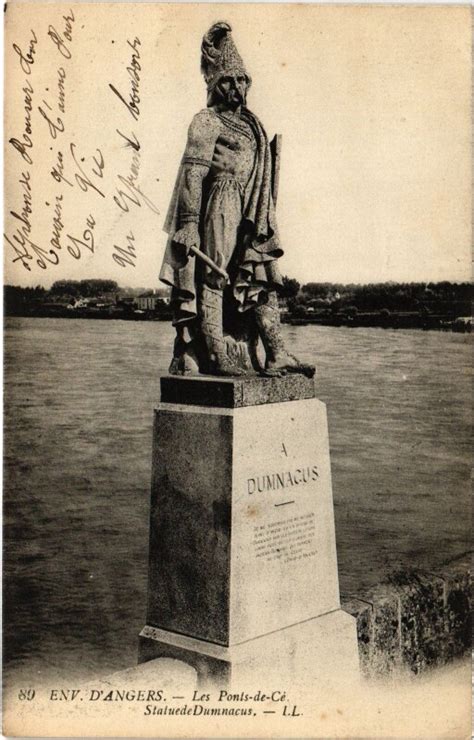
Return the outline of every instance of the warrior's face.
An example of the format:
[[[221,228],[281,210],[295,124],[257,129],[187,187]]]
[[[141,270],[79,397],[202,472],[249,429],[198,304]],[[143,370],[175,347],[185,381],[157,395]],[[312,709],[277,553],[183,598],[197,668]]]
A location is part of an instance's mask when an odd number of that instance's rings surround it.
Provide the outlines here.
[[[216,86],[216,91],[226,107],[235,110],[240,106],[246,104],[246,97],[248,86],[248,78],[244,75],[226,75],[221,77]]]

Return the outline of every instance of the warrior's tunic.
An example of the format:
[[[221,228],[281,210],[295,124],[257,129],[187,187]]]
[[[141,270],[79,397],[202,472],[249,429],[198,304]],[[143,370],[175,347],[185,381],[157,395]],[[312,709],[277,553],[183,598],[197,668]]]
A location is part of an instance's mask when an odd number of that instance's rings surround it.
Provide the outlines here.
[[[190,125],[187,144],[165,224],[169,237],[160,275],[161,280],[172,287],[172,301],[175,311],[175,323],[189,320],[197,316],[196,293],[196,272],[200,270],[200,281],[218,288],[220,279],[212,269],[197,262],[193,255],[185,256],[184,251],[174,239],[176,233],[187,221],[198,220],[201,239],[201,250],[230,274],[233,295],[238,304],[239,310],[243,311],[264,301],[267,293],[282,285],[276,261],[283,253],[279,246],[271,190],[272,167],[270,150],[265,132],[257,118],[245,108],[240,116],[230,113],[220,114],[208,107],[197,114]],[[199,165],[210,169],[203,180],[202,197],[198,216],[191,212],[186,184],[185,167]],[[214,172],[211,166],[216,143],[220,135],[236,143],[235,172]]]

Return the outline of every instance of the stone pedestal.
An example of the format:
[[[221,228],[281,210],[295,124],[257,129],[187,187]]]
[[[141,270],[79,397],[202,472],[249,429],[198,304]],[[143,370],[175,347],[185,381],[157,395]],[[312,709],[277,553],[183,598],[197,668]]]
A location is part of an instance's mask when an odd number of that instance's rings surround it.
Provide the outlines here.
[[[325,676],[343,659],[348,670],[357,671],[357,645],[354,619],[340,610],[327,423],[325,405],[314,397],[314,381],[301,376],[281,378],[162,378],[161,401],[155,416],[150,532],[149,582],[147,624],[140,636],[140,662],[161,656],[180,658],[194,666],[202,680],[258,681],[260,671],[266,677],[272,665],[290,681],[312,669]]]

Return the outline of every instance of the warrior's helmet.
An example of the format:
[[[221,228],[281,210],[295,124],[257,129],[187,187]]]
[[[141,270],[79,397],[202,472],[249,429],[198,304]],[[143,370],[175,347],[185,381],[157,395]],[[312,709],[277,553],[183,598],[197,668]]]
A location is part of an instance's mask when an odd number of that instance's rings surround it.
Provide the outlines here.
[[[216,22],[204,36],[201,47],[201,69],[207,85],[208,92],[211,94],[219,80],[224,76],[245,76],[249,88],[252,81],[246,70],[242,59],[231,36],[231,26],[225,22]]]

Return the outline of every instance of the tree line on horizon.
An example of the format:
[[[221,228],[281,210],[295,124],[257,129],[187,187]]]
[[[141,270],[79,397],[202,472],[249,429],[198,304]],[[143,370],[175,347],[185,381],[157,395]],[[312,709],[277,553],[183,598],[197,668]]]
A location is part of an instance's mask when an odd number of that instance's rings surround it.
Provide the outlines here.
[[[350,312],[409,311],[436,313],[447,315],[467,315],[471,314],[472,288],[470,282],[457,283],[448,281],[432,282],[391,282],[362,284],[321,282],[309,282],[301,285],[296,279],[285,276],[283,280],[283,293],[287,300],[289,310],[296,313],[309,309],[334,311],[345,310]],[[28,315],[34,313],[34,308],[49,302],[66,304],[79,298],[100,298],[104,296],[134,296],[147,289],[121,288],[116,281],[104,279],[87,279],[83,280],[58,280],[48,290],[41,286],[29,287],[6,285],[4,289],[5,315]],[[160,288],[157,292],[164,293],[166,289]]]
[[[469,282],[457,283],[448,281],[430,282],[392,282],[357,284],[351,283],[311,282],[301,285],[294,279],[284,278],[284,285],[289,309],[295,311],[308,308],[333,311],[344,310],[351,312],[374,312],[378,311],[403,312],[423,312],[464,315],[470,315],[472,300],[472,286]]]

